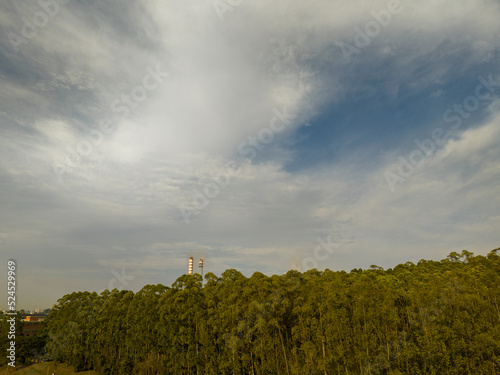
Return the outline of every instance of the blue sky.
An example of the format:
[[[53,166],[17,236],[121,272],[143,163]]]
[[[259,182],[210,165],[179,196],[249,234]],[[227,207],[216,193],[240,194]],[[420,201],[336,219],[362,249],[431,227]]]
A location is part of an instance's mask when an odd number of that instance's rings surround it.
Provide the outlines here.
[[[182,2],[150,0],[139,3],[66,0],[7,2],[1,4],[0,91],[0,249],[3,261],[18,260],[18,308],[50,307],[61,296],[76,290],[103,290],[111,287],[136,290],[149,283],[170,284],[187,271],[187,257],[205,258],[205,271],[217,274],[234,267],[249,276],[256,271],[271,274],[310,268],[348,270],[378,265],[388,269],[402,262],[444,258],[451,252],[466,249],[482,255],[499,246],[500,116],[500,5],[493,1],[366,1],[342,2],[317,0],[312,2],[220,1]],[[7,307],[5,290],[0,292],[1,308]]]

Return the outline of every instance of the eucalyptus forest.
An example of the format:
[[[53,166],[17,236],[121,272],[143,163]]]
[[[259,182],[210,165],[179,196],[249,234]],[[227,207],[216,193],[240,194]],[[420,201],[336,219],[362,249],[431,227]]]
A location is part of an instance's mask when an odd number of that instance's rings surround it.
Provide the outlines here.
[[[454,252],[441,261],[408,262],[386,270],[374,265],[367,270],[355,269],[349,272],[325,270],[290,271],[283,275],[266,276],[258,271],[248,278],[235,269],[226,270],[220,277],[208,272],[203,281],[199,274],[180,276],[171,287],[160,285],[147,285],[136,293],[126,290],[106,290],[99,294],[95,292],[75,292],[62,297],[47,318],[42,332],[33,337],[27,337],[24,345],[31,346],[51,359],[73,365],[78,370],[94,369],[99,374],[215,374],[500,374],[500,248],[483,257],[464,250],[461,254]]]

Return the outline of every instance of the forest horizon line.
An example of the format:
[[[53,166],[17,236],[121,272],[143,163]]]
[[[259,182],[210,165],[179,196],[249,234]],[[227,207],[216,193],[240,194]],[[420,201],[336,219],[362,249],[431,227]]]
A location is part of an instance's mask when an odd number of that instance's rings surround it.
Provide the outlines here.
[[[500,247],[483,256],[464,250],[460,253],[452,252],[442,261],[420,260],[417,264],[407,262],[385,270],[377,266],[364,270],[355,268],[349,272],[314,269],[302,272],[291,270],[285,274],[268,276],[256,271],[250,278],[235,269],[225,270],[220,277],[208,272],[203,283],[200,274],[182,275],[170,287],[162,285],[146,285],[138,292],[114,289],[101,292],[73,292],[62,297],[50,312],[40,333],[35,336],[20,338],[19,358],[27,363],[34,357],[51,359],[74,366],[77,371],[94,370],[99,374],[342,374],[431,374],[496,373],[500,371]]]

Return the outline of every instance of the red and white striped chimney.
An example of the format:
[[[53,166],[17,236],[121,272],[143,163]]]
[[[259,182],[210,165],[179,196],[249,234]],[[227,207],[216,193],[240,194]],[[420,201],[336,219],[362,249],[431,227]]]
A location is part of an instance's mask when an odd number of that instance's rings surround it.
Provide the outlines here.
[[[189,262],[188,275],[192,275],[193,273],[193,257],[190,257],[189,260]]]

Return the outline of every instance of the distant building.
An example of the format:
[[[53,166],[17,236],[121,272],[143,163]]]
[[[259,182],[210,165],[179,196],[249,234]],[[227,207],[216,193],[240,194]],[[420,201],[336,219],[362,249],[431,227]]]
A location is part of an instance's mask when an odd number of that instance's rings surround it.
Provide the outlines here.
[[[23,324],[22,331],[23,335],[26,336],[31,336],[36,335],[41,328],[46,317],[46,315],[42,314],[28,314],[23,316],[21,320]]]

